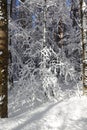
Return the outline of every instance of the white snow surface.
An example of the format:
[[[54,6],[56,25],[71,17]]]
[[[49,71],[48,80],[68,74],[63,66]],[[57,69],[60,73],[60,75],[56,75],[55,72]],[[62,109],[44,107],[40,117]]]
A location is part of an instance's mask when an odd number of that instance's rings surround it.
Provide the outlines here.
[[[41,106],[33,111],[27,110],[21,114],[13,117],[10,117],[6,119],[0,119],[0,130],[87,130],[87,97],[85,96],[76,96],[74,97],[70,97],[72,98],[62,100],[58,102],[59,101],[54,101],[46,103],[45,103]]]

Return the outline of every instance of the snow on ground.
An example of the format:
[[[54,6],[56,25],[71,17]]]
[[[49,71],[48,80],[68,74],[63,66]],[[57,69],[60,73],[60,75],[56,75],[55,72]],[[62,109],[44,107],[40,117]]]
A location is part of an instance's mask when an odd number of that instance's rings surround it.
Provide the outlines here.
[[[40,107],[33,111],[28,110],[17,116],[6,119],[0,119],[0,130],[87,130],[87,97],[83,96],[79,97],[75,96],[77,97],[71,97],[70,99],[66,99],[59,102],[56,102],[56,101],[44,104]]]

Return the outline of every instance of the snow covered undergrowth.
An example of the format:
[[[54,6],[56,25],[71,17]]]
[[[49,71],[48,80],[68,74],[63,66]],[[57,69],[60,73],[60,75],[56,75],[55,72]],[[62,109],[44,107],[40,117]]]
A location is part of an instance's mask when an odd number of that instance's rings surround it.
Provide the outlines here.
[[[6,119],[0,119],[0,130],[87,130],[87,97],[83,96],[79,97],[77,96],[62,100],[60,102],[56,102],[56,101],[44,104],[40,107],[36,109],[33,111],[28,110],[24,112],[17,116]]]

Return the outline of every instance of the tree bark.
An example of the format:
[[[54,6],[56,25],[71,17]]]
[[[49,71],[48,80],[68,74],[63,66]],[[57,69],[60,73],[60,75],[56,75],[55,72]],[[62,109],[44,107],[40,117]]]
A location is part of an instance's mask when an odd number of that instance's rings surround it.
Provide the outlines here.
[[[43,48],[46,44],[46,31],[47,33],[46,26],[47,14],[47,7],[46,3],[47,5],[47,0],[44,0],[44,30],[43,39],[44,43],[43,41]]]
[[[83,94],[86,95],[87,95],[87,10],[86,12],[87,8],[86,10],[87,6],[85,2],[84,1],[84,0],[80,0],[81,12],[81,16],[82,30],[82,41],[83,55]]]
[[[7,83],[8,79],[8,27],[7,12],[7,0],[0,0],[0,117],[3,118],[7,117],[8,115],[8,110],[7,106],[8,102],[8,93],[7,95],[8,91],[7,87],[8,85],[8,81]]]

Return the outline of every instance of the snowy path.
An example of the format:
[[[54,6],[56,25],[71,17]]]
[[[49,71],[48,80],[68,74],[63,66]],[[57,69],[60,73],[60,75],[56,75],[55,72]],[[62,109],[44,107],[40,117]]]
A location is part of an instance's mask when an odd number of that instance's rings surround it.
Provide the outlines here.
[[[81,97],[73,97],[64,101],[58,102],[53,102],[45,104],[39,108],[30,113],[31,112],[27,111],[24,113],[15,117],[7,119],[4,119],[0,120],[0,130],[87,130],[87,97],[83,97],[85,96]]]

